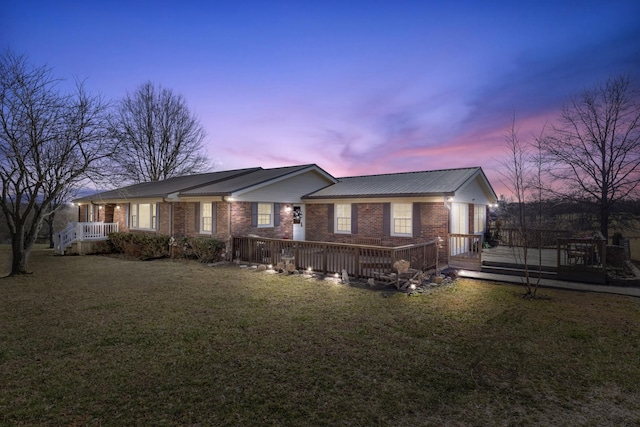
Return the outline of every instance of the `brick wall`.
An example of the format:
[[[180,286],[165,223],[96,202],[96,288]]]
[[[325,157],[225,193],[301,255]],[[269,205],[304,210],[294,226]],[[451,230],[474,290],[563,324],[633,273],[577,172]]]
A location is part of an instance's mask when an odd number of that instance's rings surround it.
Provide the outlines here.
[[[251,202],[235,202],[231,204],[231,230],[233,236],[245,236],[249,234],[253,234],[264,237],[273,238],[292,238],[293,232],[293,215],[292,211],[286,212],[286,203],[280,203],[280,225],[276,227],[251,227]]]
[[[431,240],[439,236],[446,240],[449,228],[449,212],[443,203],[420,203],[421,224],[420,231],[417,236],[411,237],[383,236],[383,203],[358,203],[358,234],[328,233],[328,220],[329,204],[309,204],[306,208],[306,239],[314,241],[325,241],[345,243],[355,243],[358,238],[364,237],[381,238],[383,246],[399,246],[414,243],[419,243]]]

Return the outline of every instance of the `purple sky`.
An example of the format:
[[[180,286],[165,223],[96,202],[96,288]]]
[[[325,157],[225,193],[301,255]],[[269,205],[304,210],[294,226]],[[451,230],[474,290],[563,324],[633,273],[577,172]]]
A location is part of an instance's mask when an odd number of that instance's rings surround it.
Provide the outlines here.
[[[0,46],[28,55],[32,64],[54,66],[57,76],[86,79],[87,88],[116,100],[148,80],[183,94],[207,130],[206,147],[216,170],[258,166],[273,167],[314,162],[334,176],[338,176],[478,166],[482,166],[498,193],[503,192],[496,170],[503,155],[504,133],[515,112],[524,137],[554,118],[570,96],[622,72],[640,85],[640,1],[423,1],[182,1],[178,2],[42,1],[4,1],[0,7]]]

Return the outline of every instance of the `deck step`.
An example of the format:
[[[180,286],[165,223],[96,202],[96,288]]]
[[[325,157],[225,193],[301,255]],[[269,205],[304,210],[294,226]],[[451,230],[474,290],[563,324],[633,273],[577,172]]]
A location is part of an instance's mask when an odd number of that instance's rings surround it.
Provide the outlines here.
[[[524,268],[520,268],[520,266],[504,266],[486,265],[482,265],[481,272],[494,274],[498,274],[524,277],[526,274]],[[557,279],[557,272],[544,268],[539,271],[537,267],[533,267],[529,266],[529,276],[534,278],[540,277],[546,279]]]

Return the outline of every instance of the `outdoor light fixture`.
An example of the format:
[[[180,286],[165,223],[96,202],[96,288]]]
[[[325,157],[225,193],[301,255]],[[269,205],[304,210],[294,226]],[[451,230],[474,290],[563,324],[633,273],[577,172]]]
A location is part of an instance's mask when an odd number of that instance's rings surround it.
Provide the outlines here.
[[[117,204],[116,209],[120,209],[121,208],[119,204],[118,206]]]
[[[289,213],[290,211],[291,213],[291,207],[290,205],[286,205],[285,210],[285,212]]]

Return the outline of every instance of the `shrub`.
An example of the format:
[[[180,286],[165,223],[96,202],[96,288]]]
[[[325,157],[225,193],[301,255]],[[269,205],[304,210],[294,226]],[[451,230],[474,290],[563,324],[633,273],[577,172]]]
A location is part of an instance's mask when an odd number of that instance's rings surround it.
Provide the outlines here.
[[[108,236],[115,253],[122,253],[129,257],[145,260],[167,257],[169,256],[169,237],[164,235],[129,233],[112,233]]]
[[[221,255],[225,249],[225,243],[222,241],[214,238],[202,237],[196,237],[192,238],[185,238],[182,247],[182,256],[188,259],[194,259],[199,261],[202,263],[211,263],[219,260]]]

